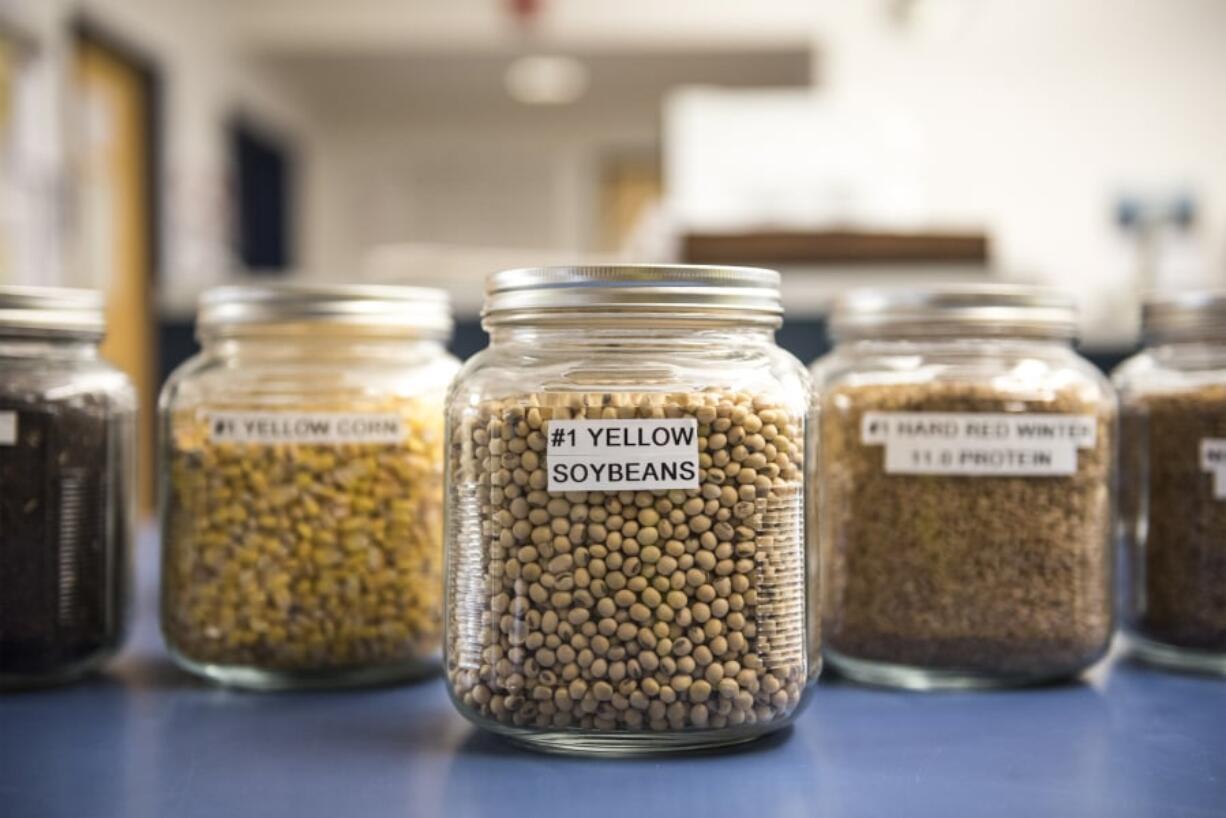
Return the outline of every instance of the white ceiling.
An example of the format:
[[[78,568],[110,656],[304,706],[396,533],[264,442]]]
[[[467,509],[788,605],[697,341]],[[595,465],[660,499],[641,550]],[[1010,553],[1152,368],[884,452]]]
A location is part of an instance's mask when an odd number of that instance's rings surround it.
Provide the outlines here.
[[[234,33],[259,53],[352,53],[390,50],[419,53],[489,53],[510,48],[555,48],[601,51],[806,47],[812,40],[821,5],[813,0],[545,0],[538,0],[538,11],[527,24],[512,14],[509,0],[237,0],[213,0],[224,10]]]
[[[267,55],[260,60],[315,109],[334,116],[419,119],[496,117],[504,123],[518,115],[539,116],[543,112],[512,100],[505,89],[504,76],[513,54],[382,53],[366,54],[307,53]],[[677,86],[698,84],[731,87],[798,87],[811,83],[810,51],[802,48],[757,50],[740,48],[734,50],[692,49],[643,53],[586,53],[578,56],[590,71],[590,85],[584,97],[564,110],[567,115],[607,114],[624,111],[655,113],[664,94]]]

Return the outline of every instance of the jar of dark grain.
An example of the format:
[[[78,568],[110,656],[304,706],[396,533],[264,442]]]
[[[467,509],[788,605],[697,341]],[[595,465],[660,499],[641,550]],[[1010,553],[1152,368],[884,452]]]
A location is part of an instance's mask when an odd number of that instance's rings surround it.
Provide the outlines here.
[[[763,269],[617,266],[533,269],[498,273],[488,283],[484,319],[492,343],[467,363],[454,384],[448,402],[447,596],[445,662],[449,693],[460,711],[477,725],[537,748],[570,753],[641,754],[745,742],[790,724],[819,667],[817,622],[810,622],[817,579],[807,577],[804,460],[810,386],[803,366],[774,343],[781,320],[778,274]]]
[[[1125,622],[1129,646],[1140,658],[1175,668],[1226,673],[1226,292],[1191,291],[1147,300],[1143,308],[1144,349],[1117,369],[1113,377],[1121,396],[1122,424],[1121,526],[1128,568]]]
[[[60,683],[97,669],[119,648],[124,631],[133,515],[134,423],[137,400],[128,378],[100,359],[98,347],[104,333],[101,294],[90,291],[44,288],[0,287],[0,688]]]
[[[826,656],[847,677],[870,683],[922,689],[1016,685],[1073,676],[1105,654],[1112,631],[1112,562],[1110,548],[1116,403],[1111,387],[1092,365],[1074,353],[1075,313],[1070,301],[1050,292],[1011,285],[855,292],[837,302],[829,322],[837,347],[813,366],[820,420],[819,456],[812,470],[818,484]]]
[[[203,350],[173,373],[161,394],[163,555],[161,625],[171,655],[184,668],[224,684],[263,689],[352,686],[407,680],[438,671],[442,634],[443,398],[459,363],[444,349],[452,324],[446,293],[431,289],[377,286],[251,286],[218,288],[202,295],[196,330]]]

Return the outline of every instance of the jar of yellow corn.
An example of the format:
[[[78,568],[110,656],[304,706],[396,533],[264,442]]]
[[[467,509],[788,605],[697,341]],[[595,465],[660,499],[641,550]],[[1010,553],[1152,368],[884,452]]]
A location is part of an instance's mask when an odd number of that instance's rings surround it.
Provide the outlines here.
[[[374,684],[417,677],[436,669],[442,626],[443,397],[458,364],[444,349],[452,324],[444,292],[400,287],[275,287],[223,287],[203,295],[197,323],[202,352],[173,373],[161,397],[163,562],[162,629],[173,657],[186,669],[226,684],[263,689]]]

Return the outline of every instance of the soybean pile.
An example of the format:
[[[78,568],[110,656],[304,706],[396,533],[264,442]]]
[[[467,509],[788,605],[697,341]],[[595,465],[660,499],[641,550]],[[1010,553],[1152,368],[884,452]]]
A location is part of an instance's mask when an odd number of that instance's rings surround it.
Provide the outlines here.
[[[206,413],[184,410],[171,419],[164,555],[163,628],[172,648],[190,662],[273,671],[323,671],[417,662],[437,654],[442,635],[442,480],[444,444],[441,411],[436,401],[399,400],[365,407],[371,413],[397,412],[403,417],[404,440],[396,444],[254,444],[211,441]],[[344,411],[356,413],[363,409],[346,405]]]
[[[998,676],[1045,677],[1074,673],[1105,651],[1112,628],[1110,529],[1115,407],[1072,388],[1023,395],[984,384],[948,383],[836,386],[821,396],[820,475],[823,496],[819,513],[825,641],[834,654],[874,662]],[[873,412],[1055,413],[1094,417],[1097,428],[1094,447],[1078,451],[1077,472],[1064,476],[969,476],[894,474],[886,472],[884,446],[863,443],[863,414]]]
[[[803,420],[770,401],[739,392],[707,391],[695,393],[552,393],[486,401],[457,410],[452,419],[450,443],[449,584],[447,674],[454,700],[479,721],[508,727],[596,731],[718,729],[769,723],[789,716],[799,701],[807,674],[803,479]],[[547,491],[547,437],[552,419],[696,418],[699,488],[644,491]]]

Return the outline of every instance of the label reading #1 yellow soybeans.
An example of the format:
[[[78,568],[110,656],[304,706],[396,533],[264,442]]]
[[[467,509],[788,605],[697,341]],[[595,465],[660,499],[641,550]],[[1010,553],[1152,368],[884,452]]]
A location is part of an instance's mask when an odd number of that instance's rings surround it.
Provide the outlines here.
[[[699,489],[698,424],[695,417],[662,419],[559,419],[550,421],[547,436],[548,492]]]

